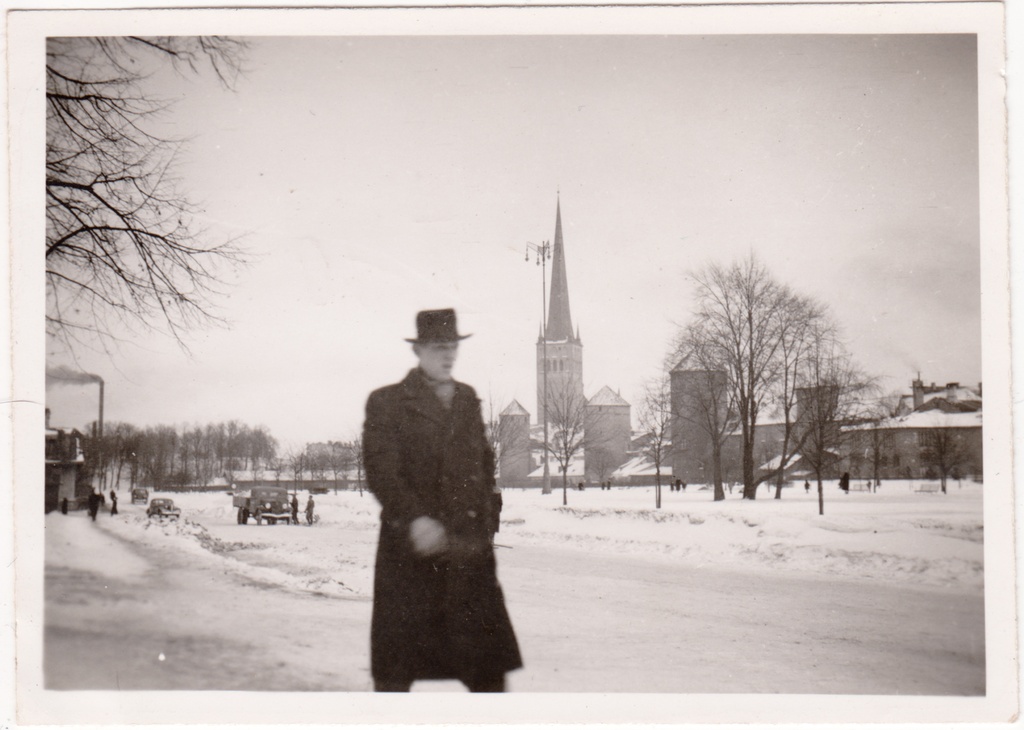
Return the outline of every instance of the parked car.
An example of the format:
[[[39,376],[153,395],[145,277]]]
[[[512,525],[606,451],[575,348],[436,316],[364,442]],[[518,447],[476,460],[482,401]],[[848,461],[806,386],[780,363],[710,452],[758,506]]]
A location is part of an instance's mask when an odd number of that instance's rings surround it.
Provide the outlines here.
[[[165,498],[154,498],[150,503],[147,512],[147,516],[151,518],[156,517],[161,518],[178,519],[181,513],[179,508],[175,507],[173,500]]]
[[[237,508],[237,524],[247,524],[250,517],[254,517],[259,526],[265,519],[268,524],[274,524],[280,521],[291,523],[292,517],[290,501],[287,489],[283,487],[269,486],[253,487],[249,494],[240,494],[236,493],[233,497],[233,506]]]
[[[148,490],[140,487],[132,488],[131,497],[131,504],[147,504],[149,495]]]

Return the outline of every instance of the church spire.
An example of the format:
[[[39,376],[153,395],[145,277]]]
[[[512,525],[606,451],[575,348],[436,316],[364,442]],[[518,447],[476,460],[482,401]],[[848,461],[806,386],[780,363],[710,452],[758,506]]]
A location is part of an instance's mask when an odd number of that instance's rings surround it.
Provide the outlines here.
[[[556,222],[548,319],[545,335],[548,341],[573,340],[573,335],[568,290],[559,198],[556,207]]]

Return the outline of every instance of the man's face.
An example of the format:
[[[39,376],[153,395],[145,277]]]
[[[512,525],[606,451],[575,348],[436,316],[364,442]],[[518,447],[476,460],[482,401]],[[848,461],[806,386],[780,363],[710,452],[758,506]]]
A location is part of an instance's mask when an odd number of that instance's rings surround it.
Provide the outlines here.
[[[441,381],[452,379],[451,372],[457,356],[458,342],[438,342],[434,343],[423,343],[414,345],[414,352],[418,355],[420,367],[429,378]]]

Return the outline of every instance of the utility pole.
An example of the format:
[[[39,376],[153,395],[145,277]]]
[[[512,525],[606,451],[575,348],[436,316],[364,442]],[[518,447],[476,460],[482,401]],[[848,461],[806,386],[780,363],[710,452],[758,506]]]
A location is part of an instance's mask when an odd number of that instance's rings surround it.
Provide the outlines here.
[[[537,265],[542,267],[542,358],[543,362],[542,379],[542,392],[543,412],[542,416],[544,445],[543,456],[543,481],[542,494],[551,494],[549,462],[548,417],[547,419],[548,397],[547,377],[548,365],[546,354],[546,261],[551,258],[551,246],[548,240],[539,245],[527,241],[526,261],[530,261],[530,251],[534,252]]]

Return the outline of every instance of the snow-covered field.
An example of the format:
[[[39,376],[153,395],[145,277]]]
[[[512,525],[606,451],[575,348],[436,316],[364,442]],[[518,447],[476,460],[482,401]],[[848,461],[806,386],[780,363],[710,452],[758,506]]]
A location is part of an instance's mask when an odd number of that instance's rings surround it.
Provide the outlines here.
[[[572,489],[563,508],[561,489],[547,496],[536,490],[506,490],[498,545],[500,575],[527,666],[509,676],[511,691],[612,692],[776,692],[980,695],[985,692],[982,512],[982,488],[978,484],[950,482],[948,495],[916,492],[919,483],[887,482],[876,492],[842,493],[833,482],[825,487],[825,516],[818,516],[816,493],[788,487],[779,501],[763,488],[757,501],[740,500],[738,490],[721,503],[692,484],[684,494],[663,488],[661,509],[654,509],[654,488]],[[367,637],[379,506],[369,492],[314,495],[320,520],[314,525],[238,526],[230,497],[222,493],[160,493],[183,509],[179,522],[155,522],[122,494],[119,516],[51,513],[46,519],[46,585],[45,682],[50,689],[216,689],[369,690]],[[461,690],[451,683],[425,683],[416,690]]]
[[[653,487],[569,490],[563,507],[561,489],[544,496],[537,490],[506,490],[498,543],[503,546],[572,547],[594,555],[630,555],[654,562],[672,562],[705,567],[794,572],[806,575],[936,585],[980,593],[983,579],[982,505],[980,484],[950,482],[947,495],[917,492],[920,482],[887,482],[876,493],[840,491],[834,483],[826,484],[825,516],[818,515],[816,493],[787,487],[778,501],[764,488],[756,501],[739,499],[739,489],[717,504],[708,491],[690,486],[686,493],[662,489],[662,507],[656,510]],[[119,519],[99,516],[104,536],[85,553],[70,534],[59,540],[63,525],[59,513],[48,517],[46,565],[89,569],[123,577],[145,569],[134,552],[106,553],[117,538],[157,549],[184,553],[287,589],[370,596],[372,591],[372,554],[355,550],[351,556],[338,556],[331,541],[318,539],[322,532],[338,528],[366,532],[367,541],[375,537],[379,508],[371,494],[345,491],[314,496],[319,520],[309,533],[310,527],[237,525],[230,497],[222,493],[154,492],[151,497],[170,497],[182,510],[182,520],[162,522],[146,518],[144,509],[121,502]],[[307,497],[300,491],[300,506]]]

